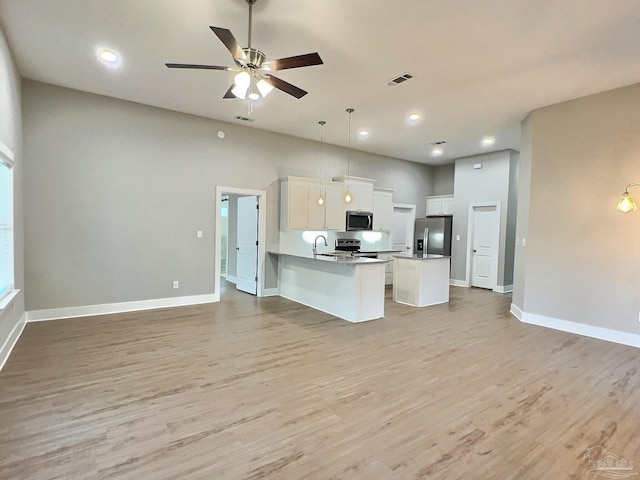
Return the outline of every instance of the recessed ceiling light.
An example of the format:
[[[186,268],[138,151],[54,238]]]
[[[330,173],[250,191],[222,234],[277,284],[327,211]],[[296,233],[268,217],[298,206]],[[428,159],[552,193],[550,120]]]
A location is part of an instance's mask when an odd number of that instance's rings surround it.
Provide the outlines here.
[[[371,133],[367,130],[360,130],[359,133],[360,136],[364,138],[368,136]]]
[[[439,147],[437,147],[432,150],[431,154],[433,157],[437,157],[442,155],[443,153],[443,149]]]
[[[484,137],[481,142],[483,146],[491,146],[495,144],[495,138],[493,137]]]
[[[115,67],[119,65],[119,58],[117,54],[111,50],[104,49],[99,51],[98,58],[104,63],[109,66]]]
[[[421,115],[417,113],[413,113],[409,115],[409,120],[414,121],[416,121],[420,119],[421,117]]]

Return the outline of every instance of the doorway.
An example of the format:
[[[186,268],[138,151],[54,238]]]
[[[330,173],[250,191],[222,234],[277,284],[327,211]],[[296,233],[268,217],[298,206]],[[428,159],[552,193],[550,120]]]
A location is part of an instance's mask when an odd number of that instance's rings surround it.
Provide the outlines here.
[[[413,243],[415,220],[415,214],[416,206],[409,204],[393,204],[392,229],[390,233],[392,249],[407,255],[412,255],[414,246]]]
[[[495,290],[497,286],[500,228],[500,202],[469,205],[469,225],[467,263],[468,280],[470,286]]]
[[[221,278],[224,253],[223,252],[224,222],[222,217],[224,208],[222,206],[227,203],[228,220],[226,267],[226,279],[236,284],[236,289],[259,296],[263,294],[264,265],[266,236],[266,220],[265,216],[266,192],[262,191],[231,187],[216,187],[216,207],[214,293],[216,300],[220,302]],[[225,197],[229,199],[225,203]]]

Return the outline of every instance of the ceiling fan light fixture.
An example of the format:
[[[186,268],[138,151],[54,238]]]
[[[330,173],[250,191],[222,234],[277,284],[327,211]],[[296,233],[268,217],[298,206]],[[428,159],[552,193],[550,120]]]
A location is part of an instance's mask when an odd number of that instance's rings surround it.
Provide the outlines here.
[[[239,72],[234,76],[234,82],[235,86],[246,89],[248,89],[250,85],[251,81],[251,75],[247,72],[243,70]]]
[[[250,92],[248,96],[249,99],[255,101],[260,99],[260,95],[259,94],[255,92]]]
[[[263,98],[265,98],[270,94],[273,89],[274,88],[272,84],[265,79],[264,78],[260,78],[256,83],[256,85],[259,91]]]
[[[236,97],[244,100],[246,97],[248,89],[248,87],[242,87],[237,85],[233,85],[235,86],[231,89],[231,93]]]

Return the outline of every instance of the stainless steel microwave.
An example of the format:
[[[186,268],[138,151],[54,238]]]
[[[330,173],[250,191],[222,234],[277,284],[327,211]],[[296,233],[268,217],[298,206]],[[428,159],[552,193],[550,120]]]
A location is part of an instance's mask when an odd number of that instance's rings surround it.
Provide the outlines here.
[[[373,212],[351,211],[346,211],[346,231],[368,230],[372,230],[373,224]]]

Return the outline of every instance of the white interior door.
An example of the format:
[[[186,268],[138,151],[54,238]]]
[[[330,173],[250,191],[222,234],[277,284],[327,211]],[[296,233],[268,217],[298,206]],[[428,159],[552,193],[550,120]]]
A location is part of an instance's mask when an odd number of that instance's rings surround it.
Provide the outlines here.
[[[256,295],[257,291],[258,229],[258,200],[256,196],[238,197],[237,240],[237,278],[236,289]]]
[[[394,205],[393,211],[391,237],[392,249],[397,250],[408,255],[413,255],[413,232],[415,221],[415,206],[400,206]]]
[[[472,255],[471,270],[471,286],[492,289],[496,288],[497,282],[497,274],[499,231],[500,226],[498,209],[496,205],[490,206],[474,206],[472,215],[473,221]]]

